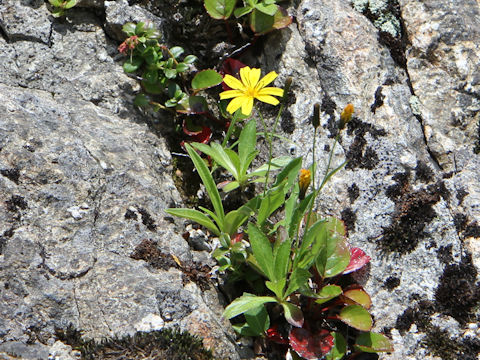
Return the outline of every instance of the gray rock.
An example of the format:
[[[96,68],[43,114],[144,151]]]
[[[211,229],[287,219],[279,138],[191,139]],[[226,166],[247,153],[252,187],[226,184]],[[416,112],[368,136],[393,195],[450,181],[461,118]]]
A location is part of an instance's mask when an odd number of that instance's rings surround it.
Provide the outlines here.
[[[3,289],[0,303],[2,340],[6,345],[15,342],[34,342],[49,343],[55,328],[64,328],[71,323],[89,338],[133,333],[148,319],[159,317],[169,326],[175,326],[195,332],[195,324],[201,323],[200,333],[225,356],[235,358],[234,344],[226,338],[224,326],[216,321],[207,323],[205,319],[218,318],[222,310],[215,295],[202,294],[194,284],[184,289],[181,271],[172,269],[168,271],[151,269],[145,262],[129,258],[140,242],[147,238],[157,242],[164,253],[174,254],[185,264],[193,259],[188,245],[173,229],[173,225],[164,219],[164,209],[181,201],[170,176],[171,159],[163,140],[150,133],[146,127],[121,119],[106,110],[77,98],[64,99],[63,106],[47,92],[0,85],[0,137],[1,148],[0,168],[12,170],[0,176],[0,188],[3,201],[0,207],[1,229],[4,240],[0,261],[0,279]],[[137,217],[126,217],[127,210],[139,211]],[[208,296],[212,297],[208,306],[203,303]]]

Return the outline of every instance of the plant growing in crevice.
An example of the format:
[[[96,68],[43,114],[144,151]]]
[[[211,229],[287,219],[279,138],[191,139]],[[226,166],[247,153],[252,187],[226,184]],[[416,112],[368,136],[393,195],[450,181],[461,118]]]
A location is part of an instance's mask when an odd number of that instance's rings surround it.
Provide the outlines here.
[[[286,159],[277,166],[272,158],[272,140],[283,106],[281,106],[272,131],[268,131],[261,113],[257,110],[269,148],[268,162],[259,171],[247,172],[256,154],[256,120],[250,120],[244,127],[237,142],[229,149],[218,144],[206,145],[197,144],[187,145],[187,150],[204,184],[214,209],[167,209],[168,213],[198,222],[220,238],[220,246],[212,255],[217,259],[221,271],[228,271],[230,281],[244,280],[248,285],[243,294],[226,307],[224,317],[235,320],[234,330],[245,336],[259,336],[283,346],[285,352],[289,348],[305,359],[327,358],[331,360],[352,359],[362,352],[393,351],[392,344],[383,334],[371,332],[373,321],[368,311],[372,302],[365,290],[347,275],[361,268],[371,260],[360,248],[352,248],[347,244],[345,224],[336,218],[321,216],[314,211],[315,202],[328,180],[346,164],[331,168],[332,154],[341,132],[352,117],[354,107],[349,103],[341,114],[338,133],[331,151],[323,178],[315,180],[317,166],[314,139],[313,146],[313,164],[307,169],[302,169],[303,158]],[[269,94],[259,93],[270,81],[271,75],[262,83],[259,69],[242,68],[239,80],[225,76],[225,83],[232,88],[221,94],[222,99],[234,98],[227,107],[227,112],[248,116],[253,111],[255,99],[276,105],[280,102],[271,95],[281,96],[284,102],[287,92],[268,90]],[[229,172],[233,180],[223,187],[243,187],[251,181],[263,181],[264,190],[236,210],[224,214],[221,197],[211,172],[195,149],[204,152],[217,164]],[[319,125],[319,106],[315,106],[313,123],[315,134]],[[277,176],[270,176],[273,169],[278,170]]]
[[[53,8],[52,11],[52,15],[57,18],[65,15],[66,10],[68,10],[72,8],[77,4],[77,0],[48,0],[50,4]]]
[[[288,15],[285,9],[276,4],[277,0],[244,0],[240,1],[234,0],[204,0],[204,6],[210,16],[215,19],[225,21],[230,36],[230,28],[227,20],[233,16],[237,19],[248,17],[247,21],[250,28],[256,35],[262,35],[274,30],[284,28],[290,25],[292,21],[292,17]]]

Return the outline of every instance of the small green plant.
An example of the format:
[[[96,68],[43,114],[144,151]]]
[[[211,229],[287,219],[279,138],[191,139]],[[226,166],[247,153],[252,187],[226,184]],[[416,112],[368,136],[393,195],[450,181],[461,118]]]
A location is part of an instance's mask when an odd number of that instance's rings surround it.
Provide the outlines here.
[[[317,166],[315,155],[315,139],[319,121],[319,106],[315,105],[313,123],[315,132],[313,146],[313,163],[309,169],[301,169],[303,158],[289,159],[277,167],[272,159],[272,139],[283,105],[283,100],[272,131],[268,132],[261,113],[256,109],[265,129],[264,134],[269,145],[269,161],[259,170],[247,172],[256,155],[256,121],[252,120],[245,124],[235,147],[227,148],[218,144],[207,145],[194,143],[186,147],[210,197],[214,210],[168,209],[168,213],[193,220],[204,226],[220,238],[220,246],[213,253],[222,271],[228,271],[230,281],[244,280],[250,286],[248,290],[226,307],[224,317],[235,320],[234,329],[243,336],[259,336],[291,349],[304,359],[325,358],[331,360],[352,359],[361,352],[393,351],[390,341],[382,334],[371,332],[373,321],[369,311],[371,299],[364,289],[349,278],[348,274],[361,268],[371,260],[360,248],[352,248],[347,244],[345,225],[335,217],[322,217],[314,211],[314,204],[325,184],[346,163],[331,169],[332,155],[340,133],[353,116],[353,105],[347,105],[340,115],[339,130],[330,154],[323,178],[317,182],[314,176]],[[278,89],[265,87],[276,75],[268,75],[261,81],[259,69],[241,68],[239,80],[225,75],[225,83],[232,89],[222,92],[221,99],[232,99],[226,109],[235,116],[240,112],[245,116],[251,115],[255,99],[276,105],[280,102],[271,95],[286,97],[284,93],[277,90],[266,90],[269,94],[262,94],[261,89]],[[225,191],[257,181],[264,182],[264,191],[251,199],[238,209],[225,215],[220,195],[212,175],[207,166],[195,149],[203,152],[230,174],[235,179],[223,186]],[[274,180],[268,177],[273,169],[279,170]]]
[[[139,22],[138,24],[130,23],[125,24],[122,29],[129,37],[118,47],[119,51],[128,56],[122,67],[126,73],[135,73],[140,75],[143,92],[137,95],[134,103],[139,106],[153,105],[154,109],[171,109],[175,111],[187,113],[203,113],[208,110],[207,103],[204,97],[196,95],[200,91],[217,85],[222,82],[222,76],[214,70],[205,70],[196,74],[191,83],[191,87],[186,86],[186,74],[190,71],[190,67],[198,58],[194,55],[183,56],[184,49],[177,46],[171,48],[159,43],[160,34],[150,22]]]
[[[242,1],[232,0],[204,0],[204,5],[209,15],[213,18],[219,20],[228,20],[233,14],[237,19],[248,15],[248,23],[251,29],[255,34],[260,35],[267,33],[274,30],[284,28],[291,24],[292,19],[283,8],[276,4],[277,0],[246,0]]]
[[[78,0],[49,0],[49,2],[52,6],[53,7],[52,14],[54,17],[60,17],[64,15],[65,15],[65,11],[72,8],[76,5],[77,1]]]

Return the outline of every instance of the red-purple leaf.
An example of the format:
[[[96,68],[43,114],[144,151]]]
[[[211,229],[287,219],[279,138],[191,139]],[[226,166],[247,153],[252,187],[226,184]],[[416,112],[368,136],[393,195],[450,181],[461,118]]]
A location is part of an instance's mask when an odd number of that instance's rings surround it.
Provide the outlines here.
[[[350,262],[346,269],[344,270],[343,274],[347,274],[358,270],[370,262],[371,258],[367,255],[366,255],[364,251],[359,248],[351,248],[350,251],[351,255]]]
[[[275,324],[266,331],[266,335],[268,339],[277,343],[282,344],[288,344],[288,340],[283,337],[278,330],[278,326],[279,325]]]
[[[203,131],[202,126],[194,124],[191,119],[192,118],[186,118],[183,122],[183,131],[186,135],[193,136],[200,134]]]
[[[245,64],[238,60],[231,58],[227,58],[224,62],[219,72],[223,75],[227,75],[226,74],[239,78],[239,73],[240,69],[246,66]],[[223,81],[222,83],[222,87],[224,91],[231,90],[231,88],[227,86]]]
[[[297,354],[306,359],[312,360],[322,358],[330,352],[334,344],[334,339],[328,330],[322,329],[316,335],[307,330],[302,328],[294,328],[289,335],[290,347],[297,352]]]

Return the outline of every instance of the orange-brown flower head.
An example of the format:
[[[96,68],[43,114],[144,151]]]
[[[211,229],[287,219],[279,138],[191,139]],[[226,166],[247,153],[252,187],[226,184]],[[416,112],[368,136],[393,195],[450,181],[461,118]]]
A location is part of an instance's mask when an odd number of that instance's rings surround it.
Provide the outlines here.
[[[300,194],[298,198],[303,199],[311,181],[311,171],[307,169],[302,169],[300,170],[299,181]]]
[[[354,112],[354,108],[353,104],[347,104],[340,116],[340,129],[343,129],[348,122],[351,121],[352,116]]]

